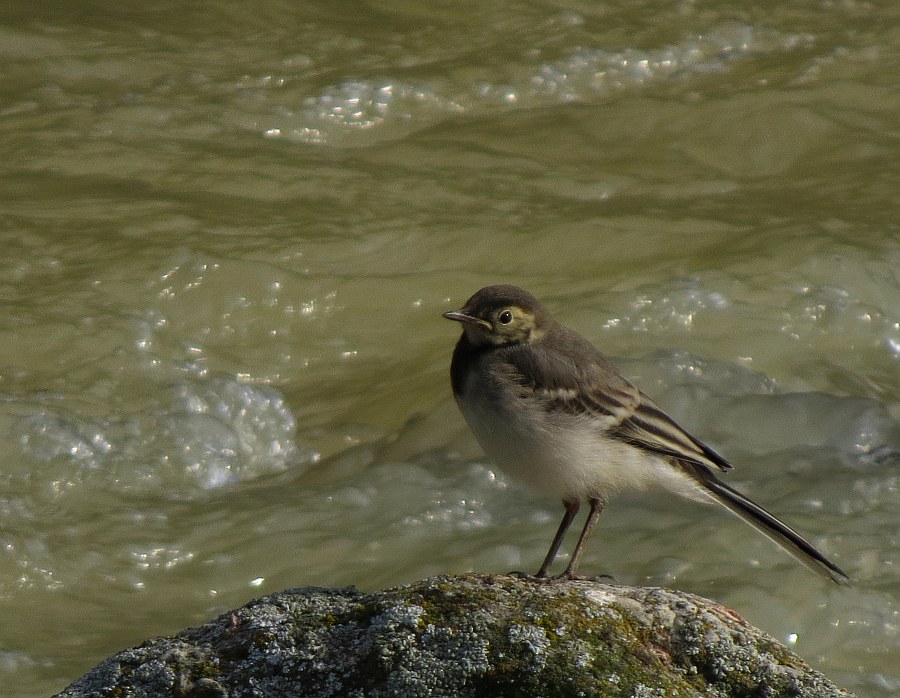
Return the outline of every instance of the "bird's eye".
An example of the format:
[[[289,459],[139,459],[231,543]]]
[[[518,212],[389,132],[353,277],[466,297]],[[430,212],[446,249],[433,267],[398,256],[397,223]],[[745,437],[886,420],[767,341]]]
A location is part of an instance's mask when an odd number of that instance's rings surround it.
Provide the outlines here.
[[[509,310],[504,310],[498,315],[498,319],[501,324],[506,325],[510,324],[513,319],[513,313]]]

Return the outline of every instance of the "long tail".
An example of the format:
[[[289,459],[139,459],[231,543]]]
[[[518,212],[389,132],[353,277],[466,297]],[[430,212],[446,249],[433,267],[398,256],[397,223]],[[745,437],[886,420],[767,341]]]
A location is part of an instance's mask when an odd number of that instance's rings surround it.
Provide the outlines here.
[[[849,585],[850,581],[848,575],[836,565],[829,560],[810,543],[794,530],[757,504],[720,480],[706,468],[689,468],[689,472],[700,486],[702,491],[788,551],[799,561],[815,572],[838,584]]]

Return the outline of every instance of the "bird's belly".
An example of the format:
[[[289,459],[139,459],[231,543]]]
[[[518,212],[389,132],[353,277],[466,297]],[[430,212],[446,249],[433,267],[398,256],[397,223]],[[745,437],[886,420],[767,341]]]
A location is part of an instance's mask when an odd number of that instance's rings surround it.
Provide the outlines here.
[[[642,489],[664,477],[671,476],[672,468],[661,460],[624,442],[605,436],[602,422],[586,417],[547,414],[539,403],[521,402],[515,414],[495,407],[475,406],[462,401],[459,406],[466,420],[488,457],[510,476],[547,495],[565,499],[605,495],[621,490]]]

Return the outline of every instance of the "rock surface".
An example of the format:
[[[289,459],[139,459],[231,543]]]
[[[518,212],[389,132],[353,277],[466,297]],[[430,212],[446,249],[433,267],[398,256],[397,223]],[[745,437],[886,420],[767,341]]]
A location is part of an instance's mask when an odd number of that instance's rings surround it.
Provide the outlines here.
[[[388,697],[460,696],[725,697],[805,696],[819,698],[849,696],[776,641],[750,625],[733,612],[695,595],[656,588],[637,588],[586,581],[540,583],[507,576],[465,575],[430,579],[386,591],[366,593],[353,589],[300,588],[265,596],[208,623],[167,638],[154,639],[110,657],[58,695],[68,698],[87,696],[243,696]]]

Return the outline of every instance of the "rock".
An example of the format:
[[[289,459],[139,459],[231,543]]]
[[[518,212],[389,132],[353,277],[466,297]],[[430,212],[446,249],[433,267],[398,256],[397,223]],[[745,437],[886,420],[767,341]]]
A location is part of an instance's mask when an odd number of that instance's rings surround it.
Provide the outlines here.
[[[691,697],[848,696],[775,640],[745,622],[736,613],[697,596],[658,588],[638,588],[587,581],[541,583],[508,576],[465,575],[430,579],[393,589],[365,594],[355,589],[300,588],[265,596],[204,625],[150,641],[109,658],[57,695],[67,698],[86,696],[172,696],[189,697],[240,696],[353,697],[496,696]]]

